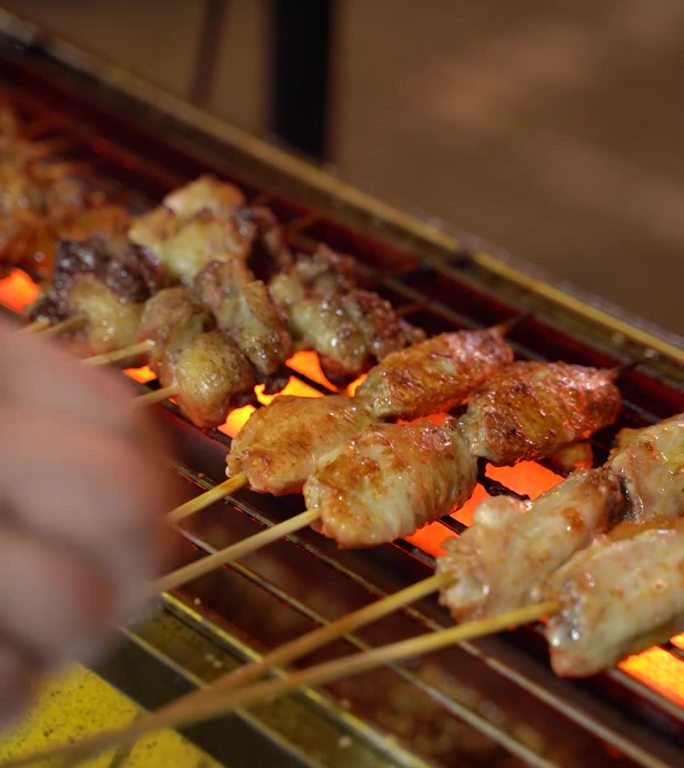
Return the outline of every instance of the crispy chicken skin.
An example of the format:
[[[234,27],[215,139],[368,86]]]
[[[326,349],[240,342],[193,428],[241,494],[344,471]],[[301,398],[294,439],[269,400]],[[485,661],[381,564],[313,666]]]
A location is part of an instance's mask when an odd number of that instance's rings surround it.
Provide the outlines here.
[[[262,377],[275,373],[292,353],[293,346],[281,314],[273,302],[264,283],[251,277],[239,264],[232,262],[212,262],[200,272],[195,280],[194,289],[201,302],[213,312],[219,326],[228,332],[243,353]]]
[[[146,302],[138,330],[138,340],[153,340],[154,345],[149,355],[149,365],[158,375],[165,357],[179,352],[185,344],[208,328],[213,323],[209,311],[195,300],[187,289],[181,286],[160,290]]]
[[[178,388],[177,402],[187,416],[199,427],[205,428],[222,424],[230,408],[239,404],[253,389],[255,381],[252,367],[231,338],[223,331],[216,330],[196,335],[184,343],[181,349],[174,352],[167,352],[161,363],[159,374],[161,386],[174,386]]]
[[[476,480],[476,464],[456,430],[454,419],[449,419],[441,426],[426,423],[410,425],[372,424],[338,445],[323,457],[304,485],[304,496],[308,509],[319,511],[321,518],[312,526],[324,534],[335,539],[340,547],[363,547],[383,544],[412,533],[424,525],[461,506],[471,496]]]
[[[227,459],[227,475],[232,476],[242,472],[247,476],[251,488],[256,491],[279,495],[299,492],[321,456],[370,423],[373,417],[349,397],[338,395],[316,398],[306,398],[281,395],[267,407],[256,410],[233,441]]]
[[[586,437],[616,420],[620,406],[620,394],[613,381],[613,373],[609,371],[562,363],[516,362],[492,375],[470,398],[467,410],[460,420],[460,429],[475,455],[486,458],[495,465],[511,465],[523,460],[536,459],[554,452],[562,446]]]
[[[449,409],[464,402],[474,389],[500,368],[512,362],[513,352],[497,329],[444,333],[389,355],[373,368],[357,391],[356,398],[368,404],[375,416],[384,419],[393,418],[412,419]]]
[[[664,640],[684,629],[684,521],[664,521],[663,527],[654,527],[624,539],[614,540],[609,536],[601,538],[577,554],[553,574],[545,591],[545,598],[559,601],[563,610],[550,619],[546,627],[553,669],[560,676],[584,676],[594,674],[612,665],[620,659]]]
[[[190,287],[198,272],[211,261],[246,260],[256,233],[256,227],[245,218],[235,213],[244,200],[241,192],[229,184],[220,182],[210,177],[202,178],[175,191],[165,198],[162,205],[135,220],[129,231],[131,241],[148,250],[160,264],[171,281],[179,281]]]
[[[609,464],[619,477],[630,505],[630,518],[637,521],[646,521],[655,517],[677,517],[684,514],[684,414],[680,414],[648,428],[638,430],[624,429],[618,434],[616,447],[609,456]]]
[[[477,507],[472,526],[457,538],[451,538],[445,544],[446,553],[437,559],[437,572],[449,574],[451,581],[442,592],[441,600],[457,621],[473,620],[521,607],[538,599],[539,588],[551,573],[569,559],[574,553],[588,545],[596,534],[606,530],[616,521],[624,505],[617,477],[607,469],[578,471],[531,503],[501,496],[485,500]]]

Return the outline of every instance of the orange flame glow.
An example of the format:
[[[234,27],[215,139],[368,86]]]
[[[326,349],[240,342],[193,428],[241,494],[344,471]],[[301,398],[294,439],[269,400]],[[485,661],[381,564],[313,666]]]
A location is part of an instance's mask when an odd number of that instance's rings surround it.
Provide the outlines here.
[[[15,312],[20,312],[37,298],[39,289],[35,282],[24,272],[18,269],[14,269],[8,276],[0,281],[0,303]]]
[[[653,648],[628,658],[618,665],[623,671],[655,690],[679,706],[684,706],[684,664],[664,649]],[[512,468],[488,468],[487,474],[518,492],[535,498],[557,483],[561,478],[549,470],[533,462],[524,462]],[[8,277],[0,281],[0,302],[14,311],[20,311],[35,299],[39,289],[23,271],[13,270]],[[298,352],[288,362],[291,368],[335,391],[335,389],[321,371],[317,355],[312,352]],[[414,545],[434,555],[442,551],[442,544],[445,538],[445,529],[437,522],[424,527],[408,538]],[[232,411],[227,420],[220,430],[232,437],[236,435],[255,409],[249,405]],[[459,510],[454,513],[454,517],[467,525],[471,524],[474,509],[488,494],[478,485],[472,498]],[[292,377],[282,393],[316,397],[321,396],[318,391]],[[137,381],[146,382],[155,377],[149,368],[127,369],[126,374]],[[263,387],[257,387],[257,395],[262,403],[270,402],[274,396],[263,395]],[[677,647],[684,649],[684,633],[671,639]],[[360,377],[347,388],[348,393],[353,393],[364,377]],[[439,414],[432,419],[439,423],[443,416]]]

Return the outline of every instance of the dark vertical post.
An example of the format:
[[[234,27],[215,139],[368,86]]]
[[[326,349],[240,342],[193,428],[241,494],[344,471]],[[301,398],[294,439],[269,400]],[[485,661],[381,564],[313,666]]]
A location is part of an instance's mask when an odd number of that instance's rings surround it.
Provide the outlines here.
[[[228,0],[205,0],[203,17],[195,57],[195,61],[189,91],[189,98],[198,105],[205,106],[211,94],[211,88],[216,72],[216,67],[222,41],[222,34],[227,11]]]
[[[322,160],[328,157],[328,127],[331,30],[333,0],[273,0],[273,37],[271,131],[292,147]]]

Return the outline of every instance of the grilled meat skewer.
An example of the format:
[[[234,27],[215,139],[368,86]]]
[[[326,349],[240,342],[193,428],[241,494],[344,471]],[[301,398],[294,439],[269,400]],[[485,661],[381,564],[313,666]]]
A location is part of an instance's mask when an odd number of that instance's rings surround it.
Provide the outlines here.
[[[498,371],[513,362],[513,350],[505,341],[505,327],[495,326],[490,329],[444,333],[391,354],[374,367],[356,392],[356,399],[367,403],[372,413],[379,419],[414,419],[450,409],[463,403],[473,390]]]
[[[553,669],[559,675],[572,677],[591,675],[611,666],[620,659],[671,637],[684,628],[684,519],[663,521],[662,525],[638,533],[638,528],[631,528],[635,535],[614,541],[610,536],[601,538],[577,554],[551,576],[543,593],[562,604],[560,612],[550,619],[545,631],[549,645]]]
[[[483,331],[461,331],[440,336],[393,354],[369,372],[371,384],[358,390],[354,398],[342,395],[324,398],[325,402],[315,402],[311,398],[279,397],[269,406],[255,411],[232,443],[227,459],[229,475],[245,473],[253,490],[277,494],[299,492],[321,456],[355,434],[364,426],[381,420],[381,415],[399,412],[406,417],[412,418],[441,411],[465,400],[473,389],[489,375],[512,359],[513,353],[497,328]],[[398,362],[404,355],[414,368],[406,374],[413,384],[413,388],[402,388],[397,392],[398,404],[394,409],[387,394],[396,390],[385,385],[387,380],[400,381]],[[451,370],[451,377],[439,376],[443,397],[433,381],[435,350],[439,351],[440,367]],[[384,370],[388,371],[388,377],[381,375]],[[424,375],[421,365],[428,369]]]
[[[456,420],[449,418],[440,426],[427,423],[409,425],[381,424],[371,425],[324,455],[304,485],[303,491],[307,509],[319,513],[319,520],[313,524],[314,529],[335,540],[340,547],[368,547],[390,542],[415,532],[418,528],[462,506],[472,494],[476,484],[477,472],[476,462],[457,430]]]
[[[616,419],[620,405],[620,394],[613,381],[616,375],[614,371],[560,363],[516,362],[492,375],[470,399],[467,411],[461,419],[460,428],[474,453],[498,466],[511,465],[523,460],[531,460],[546,456],[569,444],[585,438]]]
[[[504,496],[486,500],[477,507],[472,526],[459,537],[445,542],[446,553],[438,559],[438,571],[452,573],[451,585],[442,597],[456,620],[469,620],[493,615],[537,600],[547,577],[597,536],[625,519],[640,524],[684,515],[684,413],[647,428],[621,431],[607,463],[602,468],[577,472],[532,502],[522,502]]]

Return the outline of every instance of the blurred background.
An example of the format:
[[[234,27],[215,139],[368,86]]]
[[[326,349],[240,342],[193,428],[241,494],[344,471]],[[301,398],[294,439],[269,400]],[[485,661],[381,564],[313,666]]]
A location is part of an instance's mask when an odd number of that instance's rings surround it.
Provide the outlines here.
[[[567,281],[674,331],[683,333],[684,213],[684,0],[151,0],[0,0],[2,6],[202,106],[244,129],[313,156],[362,189],[410,211],[475,234]]]

